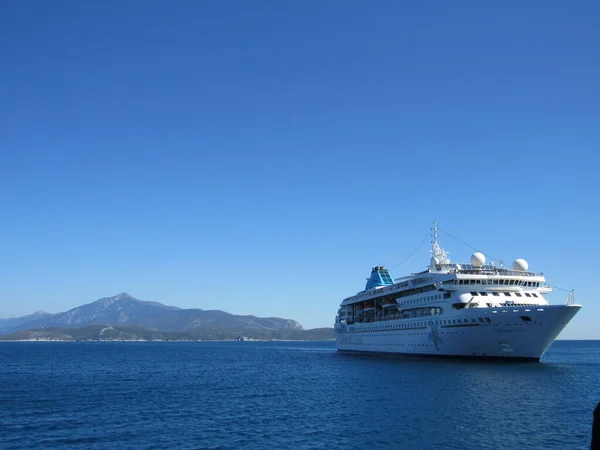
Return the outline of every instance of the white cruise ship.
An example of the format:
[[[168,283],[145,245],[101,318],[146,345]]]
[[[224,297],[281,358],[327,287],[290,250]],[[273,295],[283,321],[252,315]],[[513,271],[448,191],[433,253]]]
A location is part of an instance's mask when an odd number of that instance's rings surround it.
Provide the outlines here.
[[[363,291],[342,301],[335,322],[336,343],[339,351],[450,357],[462,357],[538,361],[563,329],[581,308],[570,293],[564,305],[550,305],[544,296],[552,291],[545,281],[543,274],[530,272],[526,260],[516,259],[511,268],[486,263],[484,254],[474,253],[469,264],[452,264],[438,241],[438,228],[434,222],[431,263],[427,270],[394,281],[386,268],[380,266],[374,267]]]

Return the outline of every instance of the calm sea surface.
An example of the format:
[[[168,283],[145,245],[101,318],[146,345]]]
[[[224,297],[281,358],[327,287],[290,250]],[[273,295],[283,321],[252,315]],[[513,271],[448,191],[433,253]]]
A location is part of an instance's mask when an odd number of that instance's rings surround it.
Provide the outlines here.
[[[0,448],[15,449],[68,448],[94,449],[117,448],[262,449],[418,449],[422,448],[463,449],[533,448],[538,449],[589,449],[593,407],[600,401],[600,341],[556,342],[539,363],[502,363],[363,357],[337,354],[333,342],[235,343],[0,343]]]

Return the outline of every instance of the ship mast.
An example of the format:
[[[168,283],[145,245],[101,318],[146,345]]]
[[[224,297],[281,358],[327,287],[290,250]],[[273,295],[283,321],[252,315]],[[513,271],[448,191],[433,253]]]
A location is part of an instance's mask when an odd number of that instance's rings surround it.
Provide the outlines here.
[[[430,271],[436,271],[436,265],[443,264],[449,264],[450,262],[448,257],[448,253],[443,250],[439,244],[439,238],[438,231],[437,222],[434,221],[432,231],[432,242]]]

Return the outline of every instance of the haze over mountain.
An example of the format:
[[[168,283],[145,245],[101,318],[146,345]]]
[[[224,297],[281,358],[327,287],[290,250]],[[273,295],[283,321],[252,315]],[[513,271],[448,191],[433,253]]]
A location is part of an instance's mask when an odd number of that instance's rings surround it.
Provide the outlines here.
[[[253,316],[239,316],[217,310],[183,309],[154,302],[138,300],[124,292],[112,297],[102,298],[94,302],[77,307],[65,312],[54,314],[49,314],[42,311],[18,318],[0,320],[0,333],[5,334],[20,330],[48,328],[73,328],[94,325],[121,325],[134,326],[166,331],[189,331],[197,333],[201,329],[204,335],[208,329],[219,335],[246,335],[285,331],[303,331],[302,325],[293,320],[278,318],[260,318]]]
[[[44,311],[40,310],[32,314],[20,317],[14,318],[8,318],[0,319],[0,334],[2,334],[17,329],[18,326],[22,324],[34,321],[43,317],[51,316],[52,314],[48,313]]]

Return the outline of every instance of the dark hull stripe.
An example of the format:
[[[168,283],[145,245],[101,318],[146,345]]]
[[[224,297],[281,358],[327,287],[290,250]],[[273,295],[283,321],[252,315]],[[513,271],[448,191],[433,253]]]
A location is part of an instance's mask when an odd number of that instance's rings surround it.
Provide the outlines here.
[[[528,357],[495,356],[484,356],[462,355],[433,354],[419,353],[382,352],[339,349],[337,351],[341,353],[365,356],[400,358],[411,357],[416,358],[439,359],[469,360],[478,361],[500,361],[523,362],[539,362],[540,358]]]

